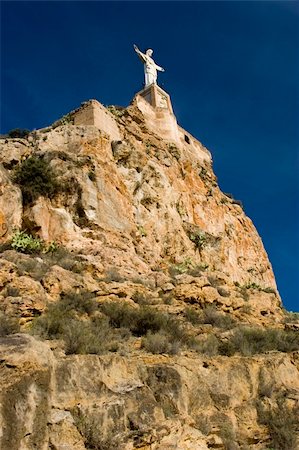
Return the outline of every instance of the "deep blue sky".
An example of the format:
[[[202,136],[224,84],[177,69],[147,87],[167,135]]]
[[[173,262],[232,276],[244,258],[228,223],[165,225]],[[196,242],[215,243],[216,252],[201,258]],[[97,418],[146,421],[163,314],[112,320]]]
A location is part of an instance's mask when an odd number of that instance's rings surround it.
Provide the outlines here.
[[[171,95],[175,113],[180,124],[211,150],[214,160],[214,168],[223,191],[233,193],[234,197],[242,200],[247,214],[257,227],[273,265],[280,293],[287,309],[299,311],[299,179],[298,175],[299,163],[299,3],[294,1],[222,2],[118,2],[43,1],[25,2],[1,1],[2,40],[1,44],[1,133],[17,127],[33,129],[46,126],[87,99],[95,98],[104,104],[128,105],[133,96],[142,86],[143,77],[142,66],[132,48],[134,42],[142,49],[153,47],[155,61],[167,70],[159,78],[159,82]]]

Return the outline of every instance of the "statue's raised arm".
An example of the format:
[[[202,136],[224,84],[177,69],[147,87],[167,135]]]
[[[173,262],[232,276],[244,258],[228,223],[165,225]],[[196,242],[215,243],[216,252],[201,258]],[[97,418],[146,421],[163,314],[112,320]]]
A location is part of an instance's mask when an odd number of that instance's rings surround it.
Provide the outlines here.
[[[137,45],[134,44],[133,47],[134,45],[134,49],[135,51],[138,55],[142,62],[145,62],[146,60],[145,54],[141,52],[137,46]]]
[[[133,46],[135,51],[138,55],[140,59],[144,64],[145,82],[145,87],[150,85],[152,84],[156,84],[157,80],[157,70],[162,72],[166,71],[164,69],[156,64],[152,57],[153,51],[152,49],[147,49],[145,53],[141,52],[135,43]]]

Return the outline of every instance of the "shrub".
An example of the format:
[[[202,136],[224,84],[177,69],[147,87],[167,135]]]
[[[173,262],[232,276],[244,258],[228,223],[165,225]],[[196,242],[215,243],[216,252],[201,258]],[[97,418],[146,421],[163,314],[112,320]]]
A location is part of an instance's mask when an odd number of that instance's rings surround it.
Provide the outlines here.
[[[148,306],[140,306],[138,309],[121,303],[111,303],[113,302],[101,305],[102,312],[109,318],[110,324],[112,327],[121,328],[121,327],[129,329],[134,336],[144,336],[149,332],[153,334],[160,332],[163,332],[175,340],[188,344],[190,339],[187,333],[178,320],[165,313],[162,313]]]
[[[43,196],[51,198],[59,191],[59,186],[55,175],[48,162],[37,156],[30,156],[20,164],[19,164],[14,173],[13,181],[19,185],[22,192],[24,204],[29,204],[34,202],[38,197]]]
[[[208,269],[209,265],[207,264],[199,264],[201,265],[197,265],[187,271],[187,275],[188,274],[194,277],[198,277],[202,276],[202,272]]]
[[[18,288],[11,286],[7,286],[6,291],[6,296],[9,297],[18,297],[20,294],[20,292],[19,288]]]
[[[178,341],[172,341],[169,335],[162,331],[155,333],[148,332],[145,337],[142,338],[142,346],[145,350],[154,354],[168,353],[169,354],[176,354],[179,352],[180,344]]]
[[[218,237],[217,237],[207,232],[202,230],[201,228],[194,224],[183,221],[183,227],[188,237],[194,244],[196,249],[200,251],[206,246],[209,245],[216,246],[220,239],[219,235]]]
[[[283,399],[278,399],[278,405],[272,409],[266,410],[260,402],[257,408],[259,422],[268,428],[271,440],[271,448],[279,450],[297,450],[297,440],[296,433],[298,426],[299,408],[295,406],[292,408],[286,405]]]
[[[45,339],[53,339],[61,337],[63,334],[64,328],[67,323],[75,317],[74,311],[70,309],[65,307],[63,302],[59,302],[49,305],[45,313],[33,321],[31,329],[33,333],[38,335]]]
[[[110,267],[106,272],[106,276],[103,280],[103,281],[112,282],[110,281],[120,282],[124,281],[124,278],[123,278],[115,267]]]
[[[73,412],[72,413],[74,417],[75,424],[83,438],[84,444],[86,449],[99,450],[108,450],[117,449],[121,448],[117,433],[115,431],[112,427],[105,435],[103,432],[103,427],[100,426],[102,416],[98,417],[89,413],[78,410]]]
[[[25,138],[30,134],[30,130],[26,129],[25,129],[15,128],[17,129],[13,129],[8,132],[8,137],[13,138]]]
[[[61,246],[57,246],[57,249],[53,252],[46,252],[48,253],[42,256],[46,264],[50,266],[53,265],[58,265],[66,270],[71,271],[77,273],[81,273],[84,267],[84,263],[78,260],[78,256],[76,254],[71,252],[65,248]]]
[[[289,311],[291,312],[286,312],[284,320],[285,323],[295,323],[299,322],[299,312],[295,312]]]
[[[52,254],[58,251],[59,247],[55,242],[51,242],[47,244],[41,239],[28,234],[24,231],[19,231],[17,230],[12,237],[10,244],[10,247],[17,251],[22,253],[31,254],[43,252]],[[18,262],[16,260],[16,265]]]
[[[241,286],[238,282],[235,282],[235,286],[238,288],[242,298],[243,298],[244,301],[248,301],[250,299],[250,295],[249,294],[246,286],[245,285]]]
[[[212,306],[208,306],[203,310],[201,318],[201,323],[206,324],[210,324],[216,327],[226,329],[230,329],[235,326],[235,320],[230,316],[219,312]]]
[[[268,287],[264,287],[266,288],[262,288],[262,291],[266,293],[272,293],[276,295],[276,290],[274,288]]]
[[[189,238],[195,245],[196,249],[201,250],[206,246],[208,242],[206,234],[202,231],[197,231],[199,232],[194,232],[189,234]]]
[[[79,315],[86,314],[91,315],[95,310],[97,306],[95,302],[91,297],[92,294],[85,292],[78,293],[80,294],[71,293],[64,295],[58,302],[48,305],[47,312],[33,321],[33,331],[39,334],[43,337],[51,339],[56,338],[63,334],[66,324],[74,319]]]
[[[45,245],[43,241],[38,238],[35,238],[24,231],[16,231],[13,236],[11,242],[11,247],[17,251],[24,253],[38,253],[42,251],[45,247]]]
[[[18,256],[17,260],[12,260],[17,266],[19,276],[28,275],[29,275],[34,279],[38,281],[40,281],[44,276],[47,272],[49,268],[49,266],[43,263],[42,263],[35,258],[21,258],[19,253]]]
[[[236,436],[233,427],[231,423],[228,422],[223,424],[222,425],[220,429],[220,433],[219,433],[224,445],[225,450],[236,450],[240,449],[236,442]]]
[[[93,337],[89,324],[80,320],[76,319],[71,319],[63,325],[62,335],[65,345],[65,354],[84,354],[89,353],[89,344]]]
[[[172,143],[169,143],[168,146],[169,151],[174,158],[178,160],[181,158],[181,154],[180,151],[176,145]]]
[[[148,334],[146,342],[151,342],[158,337],[150,338],[149,334],[163,333],[164,348],[173,353],[178,346],[177,342],[188,344],[190,339],[176,319],[146,306],[135,308],[122,303],[105,303],[100,306],[102,315],[97,311],[98,306],[90,293],[83,292],[79,294],[68,294],[64,296],[57,303],[49,305],[46,313],[33,321],[32,332],[46,339],[64,339],[66,353],[101,353],[105,351],[115,351],[118,346],[117,340],[128,339],[131,333],[136,336],[144,336]],[[166,341],[173,344],[166,345]]]
[[[80,414],[74,414],[74,418],[75,424],[83,438],[85,446],[88,448],[98,450],[102,449],[101,443],[102,439],[102,432],[99,426],[98,420],[92,417],[87,416],[80,412]]]
[[[201,316],[194,308],[188,307],[187,307],[184,312],[184,313],[186,320],[193,324],[193,325],[201,323]]]
[[[71,113],[69,113],[63,116],[52,124],[52,128],[55,129],[56,127],[65,125],[72,124],[74,123],[74,119]]]
[[[65,354],[101,354],[110,350],[115,350],[115,344],[109,324],[105,317],[91,322],[84,322],[77,319],[68,321],[63,330],[63,337],[65,345]]]
[[[201,415],[197,417],[196,418],[196,428],[198,428],[201,432],[202,433],[207,436],[211,433],[212,429],[212,425],[208,417],[206,416]]]
[[[239,206],[243,209],[244,209],[244,205],[243,205],[242,201],[234,199],[233,198],[232,203],[237,205]]]
[[[233,335],[226,341],[221,343],[219,349],[220,353],[230,356],[238,352],[245,356],[249,356],[255,354],[274,350],[284,352],[289,352],[299,350],[299,336],[297,332],[273,329],[265,329],[244,327],[240,327],[234,331]]]
[[[151,281],[150,283],[149,280],[141,278],[142,277],[135,277],[131,279],[131,282],[136,284],[140,284],[144,286],[148,286],[147,287],[151,285]]]
[[[113,105],[110,105],[106,106],[106,109],[114,115],[118,117],[122,117],[126,112],[126,109],[124,107]]]
[[[230,292],[225,289],[221,287],[218,287],[217,290],[219,294],[223,297],[230,297]]]
[[[119,328],[124,327],[129,328],[134,335],[139,336],[145,335],[148,331],[157,332],[162,329],[165,329],[168,318],[165,314],[160,313],[146,306],[142,306],[139,308],[134,308],[125,304],[113,303],[105,303],[101,308],[103,312],[110,320],[111,326]]]
[[[91,316],[97,307],[95,302],[90,298],[91,294],[85,292],[78,294],[68,294],[55,304],[49,305],[46,313],[33,321],[32,328],[32,332],[39,335],[45,339],[63,339],[66,354],[100,354],[110,350],[113,351],[117,348],[117,336],[110,326],[107,318],[102,316]],[[89,320],[83,320],[81,317],[84,313],[91,317]]]
[[[256,282],[249,283],[251,282],[247,283],[244,287],[247,289],[252,289],[260,291],[261,290],[261,286],[255,283]]]
[[[72,293],[62,294],[61,299],[61,303],[65,310],[74,310],[80,314],[86,314],[91,315],[97,309],[97,305],[94,299],[94,294],[87,291],[83,291],[79,293]]]
[[[49,243],[46,249],[46,253],[53,253],[58,251],[59,247],[59,245],[55,242],[53,241]]]
[[[52,260],[52,256],[55,254],[47,254],[41,253],[43,254],[38,254],[39,258],[33,257],[29,257],[24,255],[17,254],[14,259],[14,255],[4,256],[8,259],[17,265],[18,273],[20,276],[24,275],[28,275],[37,281],[41,281],[50,268],[51,266],[55,264]],[[42,257],[43,261],[40,260],[40,257]],[[60,262],[56,263],[61,266]]]
[[[234,199],[233,194],[224,192],[222,193],[227,197],[231,199]]]
[[[131,297],[134,302],[140,305],[149,305],[151,302],[151,298],[145,295],[144,294],[137,291],[135,291]]]
[[[210,357],[215,356],[218,354],[219,344],[219,342],[215,335],[209,335],[205,340],[197,342],[195,346],[195,350],[200,353],[202,353]]]
[[[20,328],[18,320],[14,318],[5,316],[3,313],[0,313],[0,337],[3,337],[10,334],[14,334],[19,332]]]
[[[171,265],[168,269],[169,274],[173,277],[179,274],[182,274],[187,272],[194,267],[191,258],[186,258],[183,262],[175,265]]]

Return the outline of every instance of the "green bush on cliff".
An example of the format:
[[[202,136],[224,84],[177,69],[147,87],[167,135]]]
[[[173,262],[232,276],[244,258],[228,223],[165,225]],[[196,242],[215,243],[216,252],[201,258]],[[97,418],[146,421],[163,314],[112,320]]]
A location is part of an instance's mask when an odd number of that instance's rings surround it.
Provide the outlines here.
[[[233,328],[236,324],[235,319],[229,315],[224,313],[218,312],[216,308],[212,306],[206,306],[203,310],[199,311],[193,308],[187,307],[184,312],[185,317],[187,321],[188,321],[194,325],[205,324],[209,324],[215,327],[221,328],[227,330]]]
[[[107,318],[108,317],[93,315],[97,308],[97,303],[93,300],[91,292],[82,292],[78,294],[70,293],[62,297],[57,303],[49,305],[46,312],[41,316],[34,320],[32,326],[32,333],[40,336],[45,339],[59,339],[63,340],[66,354],[100,354],[110,350],[112,351],[117,348],[117,335],[111,327]]]
[[[60,301],[49,305],[45,313],[33,321],[32,332],[46,339],[61,339],[64,343],[65,352],[69,354],[94,353],[98,354],[117,350],[120,342],[129,338],[133,335],[143,337],[142,346],[148,351],[155,353],[166,353],[173,354],[177,353],[181,344],[189,345],[192,340],[178,320],[165,313],[160,312],[148,306],[132,307],[123,303],[109,302],[99,306],[93,297],[93,293],[82,292],[78,294],[71,293],[61,297]]]
[[[16,231],[12,237],[11,243],[11,247],[17,251],[24,253],[37,253],[41,252],[44,248],[44,242],[38,238],[35,238],[32,236],[23,231]]]
[[[124,448],[120,446],[119,434],[117,432],[113,427],[117,428],[118,422],[114,420],[114,424],[108,428],[107,433],[103,432],[103,428],[99,425],[100,421],[98,416],[91,411],[81,409],[77,407],[76,409],[72,410],[72,415],[74,419],[75,424],[81,435],[83,439],[85,447],[84,448],[92,450],[108,450]]]
[[[47,244],[42,239],[38,238],[26,233],[25,231],[21,231],[17,230],[13,235],[10,244],[11,247],[18,252],[30,254],[38,253],[42,252],[51,254],[59,250],[59,246],[55,242],[51,242]]]
[[[205,233],[202,231],[193,231],[195,232],[190,232],[188,235],[189,239],[195,244],[195,248],[199,250],[201,250],[207,245],[208,241],[206,233]]]
[[[212,306],[208,306],[203,309],[200,322],[203,324],[210,324],[216,327],[224,329],[230,329],[234,327],[236,323],[235,319],[229,315],[218,312],[216,308]]]
[[[269,431],[271,441],[270,445],[273,450],[298,450],[297,443],[296,432],[298,428],[298,418],[299,410],[298,405],[290,407],[282,396],[277,401],[277,406],[273,408],[266,408],[260,400],[257,404],[258,419],[259,423],[266,426]]]
[[[142,305],[138,308],[132,307],[122,303],[111,303],[102,304],[101,311],[107,316],[112,327],[128,329],[133,335],[142,337],[142,347],[148,351],[154,353],[165,353],[174,354],[178,352],[181,345],[193,346],[193,342],[191,337],[184,328],[179,320],[166,313],[161,312],[152,308],[147,305]]]
[[[219,345],[219,352],[224,355],[231,356],[237,353],[240,353],[245,356],[249,356],[260,353],[264,353],[270,351],[291,352],[299,349],[299,334],[294,331],[289,331],[277,329],[270,329],[252,328],[244,326],[246,327],[237,327],[230,338]]]
[[[134,336],[144,336],[148,333],[155,333],[163,331],[164,332],[178,340],[183,341],[187,341],[188,339],[184,329],[176,319],[165,313],[160,312],[148,306],[143,305],[138,308],[132,307],[122,303],[111,302],[103,304],[101,307],[102,312],[108,317],[112,327],[121,328],[121,327],[129,329]]]
[[[25,160],[16,168],[13,178],[13,181],[19,185],[22,192],[24,204],[31,204],[41,196],[52,198],[59,190],[59,185],[56,176],[48,162],[40,157],[32,155]]]
[[[170,339],[170,337],[166,332],[160,331],[161,332],[153,333],[149,332],[146,336],[142,338],[142,342],[141,345],[145,350],[154,354],[160,354],[164,353],[171,354],[177,354],[180,348],[180,344],[178,341]]]
[[[30,134],[30,130],[26,129],[15,128],[17,129],[13,129],[8,132],[8,137],[11,138],[28,138],[26,137]]]

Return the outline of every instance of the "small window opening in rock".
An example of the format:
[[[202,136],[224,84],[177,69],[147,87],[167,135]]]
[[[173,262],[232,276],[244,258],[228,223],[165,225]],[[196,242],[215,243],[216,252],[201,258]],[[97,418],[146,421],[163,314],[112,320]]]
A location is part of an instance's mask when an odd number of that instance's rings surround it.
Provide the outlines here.
[[[190,144],[190,138],[186,135],[184,135],[184,138],[187,143]]]

